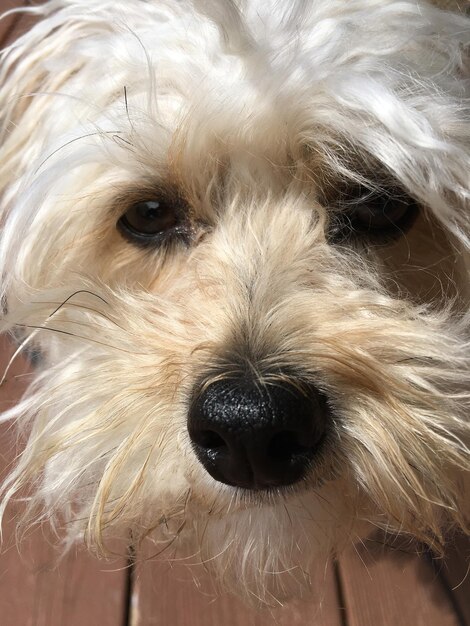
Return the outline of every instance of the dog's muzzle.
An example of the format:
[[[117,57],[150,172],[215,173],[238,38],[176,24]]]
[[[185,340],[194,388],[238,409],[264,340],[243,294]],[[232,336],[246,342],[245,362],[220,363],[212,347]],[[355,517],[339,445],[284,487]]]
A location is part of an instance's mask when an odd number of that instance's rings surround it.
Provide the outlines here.
[[[256,380],[244,379],[221,379],[205,387],[192,401],[189,412],[188,431],[197,457],[211,476],[218,481],[245,489],[260,490],[292,484],[304,478],[318,450],[326,432],[328,409],[325,395],[313,386],[304,387],[282,382],[265,385]]]

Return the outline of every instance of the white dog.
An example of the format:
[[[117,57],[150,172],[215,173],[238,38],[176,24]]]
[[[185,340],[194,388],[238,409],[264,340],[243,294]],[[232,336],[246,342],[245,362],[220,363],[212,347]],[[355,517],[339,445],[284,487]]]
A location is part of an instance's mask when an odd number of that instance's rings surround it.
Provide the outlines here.
[[[49,518],[73,540],[84,536],[92,549],[103,553],[113,537],[152,538],[163,555],[186,554],[206,563],[215,578],[231,590],[264,601],[302,590],[311,565],[377,527],[403,532],[440,550],[449,527],[468,529],[464,501],[469,465],[469,406],[470,92],[468,58],[470,20],[458,12],[444,11],[423,0],[52,0],[28,11],[43,18],[3,53],[0,75],[1,286],[4,311],[2,330],[14,332],[21,349],[37,355],[36,378],[23,401],[2,419],[19,421],[26,439],[23,453],[3,488],[3,507],[21,489],[29,492],[25,523]]]

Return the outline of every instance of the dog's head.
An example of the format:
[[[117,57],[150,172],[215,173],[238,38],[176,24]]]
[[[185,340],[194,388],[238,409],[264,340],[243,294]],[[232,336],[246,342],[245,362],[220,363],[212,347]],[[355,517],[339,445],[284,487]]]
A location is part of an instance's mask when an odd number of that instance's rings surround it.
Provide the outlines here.
[[[438,546],[448,525],[466,526],[462,495],[468,470],[469,408],[468,288],[470,125],[467,49],[470,39],[470,21],[417,0],[351,0],[215,2],[57,0],[31,10],[44,18],[5,52],[2,60],[0,174],[3,228],[0,251],[5,330],[13,329],[22,347],[40,353],[36,379],[23,401],[4,417],[26,424],[26,448],[4,488],[4,503],[27,485],[30,495],[27,519],[51,517],[101,551],[113,536],[152,537],[161,547],[188,548],[229,586],[263,598],[301,582],[312,561],[356,538],[367,525],[399,530]]]

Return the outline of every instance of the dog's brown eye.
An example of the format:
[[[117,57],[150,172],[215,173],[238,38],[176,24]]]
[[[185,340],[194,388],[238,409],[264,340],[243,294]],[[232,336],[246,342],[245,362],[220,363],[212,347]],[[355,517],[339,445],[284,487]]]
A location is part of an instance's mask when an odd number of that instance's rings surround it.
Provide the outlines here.
[[[402,220],[407,214],[410,208],[410,202],[400,198],[400,199],[388,196],[373,196],[363,200],[354,207],[352,211],[351,218],[356,225],[366,231],[387,229],[399,225]]]
[[[335,240],[343,241],[347,239],[362,236],[375,242],[384,242],[393,240],[404,234],[412,225],[418,212],[417,204],[413,199],[402,193],[395,191],[384,191],[370,190],[358,186],[341,195],[338,213],[333,217],[330,237]]]
[[[154,235],[168,230],[174,227],[178,222],[176,214],[172,206],[165,201],[155,200],[141,201],[132,205],[121,219],[126,226],[140,235]]]
[[[125,237],[133,242],[143,245],[154,245],[165,239],[169,236],[178,235],[183,235],[187,232],[187,228],[184,218],[183,211],[178,202],[173,202],[164,198],[160,199],[156,199],[140,201],[132,204],[119,220],[117,225],[119,230]]]

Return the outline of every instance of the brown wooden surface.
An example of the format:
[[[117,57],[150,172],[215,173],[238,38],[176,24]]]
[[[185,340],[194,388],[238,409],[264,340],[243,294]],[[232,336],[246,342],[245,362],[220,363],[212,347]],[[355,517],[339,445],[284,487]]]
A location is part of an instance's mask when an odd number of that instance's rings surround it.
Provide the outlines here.
[[[364,545],[358,546],[341,557],[340,566],[345,601],[348,626],[393,626],[400,625],[427,626],[431,625],[448,626],[459,626],[459,621],[452,602],[446,591],[441,579],[436,573],[429,558],[423,557],[419,558],[400,549],[384,549],[380,545],[365,541]]]
[[[132,617],[132,626],[156,626],[162,624],[175,624],[183,626],[267,626],[274,624],[281,626],[298,626],[318,624],[325,626],[342,626],[333,567],[319,570],[312,580],[312,597],[308,600],[299,600],[289,603],[286,608],[258,610],[246,607],[237,599],[227,594],[219,595],[215,592],[209,581],[195,569],[195,573],[182,565],[164,565],[147,561],[139,564],[136,568]],[[199,590],[194,581],[194,575],[198,576]]]
[[[122,569],[122,565],[103,565],[81,552],[73,551],[61,561],[58,561],[58,554],[40,533],[35,533],[21,544],[21,554],[14,546],[0,555],[0,623],[4,626],[32,625],[37,626],[81,626],[85,624],[92,626],[122,626],[127,599],[125,592],[125,574]],[[122,571],[112,571],[114,567],[120,567]]]
[[[313,585],[313,599],[308,602],[295,602],[281,610],[259,612],[244,607],[235,598],[199,592],[186,568],[145,561],[135,567],[131,582],[123,560],[105,564],[79,551],[73,551],[60,561],[47,531],[40,529],[24,539],[19,551],[15,542],[15,519],[18,509],[11,508],[5,530],[5,539],[0,557],[0,626],[266,626],[270,624],[291,626],[470,626],[470,610],[469,541],[460,538],[449,552],[449,558],[443,562],[408,554],[398,550],[385,550],[370,542],[344,555],[338,564],[318,573]],[[19,396],[27,380],[25,362],[18,358],[8,376],[8,382],[0,388],[0,409],[4,409]],[[14,432],[4,424],[0,429],[0,477],[14,457],[16,448]],[[25,28],[24,24],[12,17],[0,22],[0,42]],[[0,0],[0,11],[22,4],[13,0]],[[0,375],[11,349],[8,345],[0,359]]]

